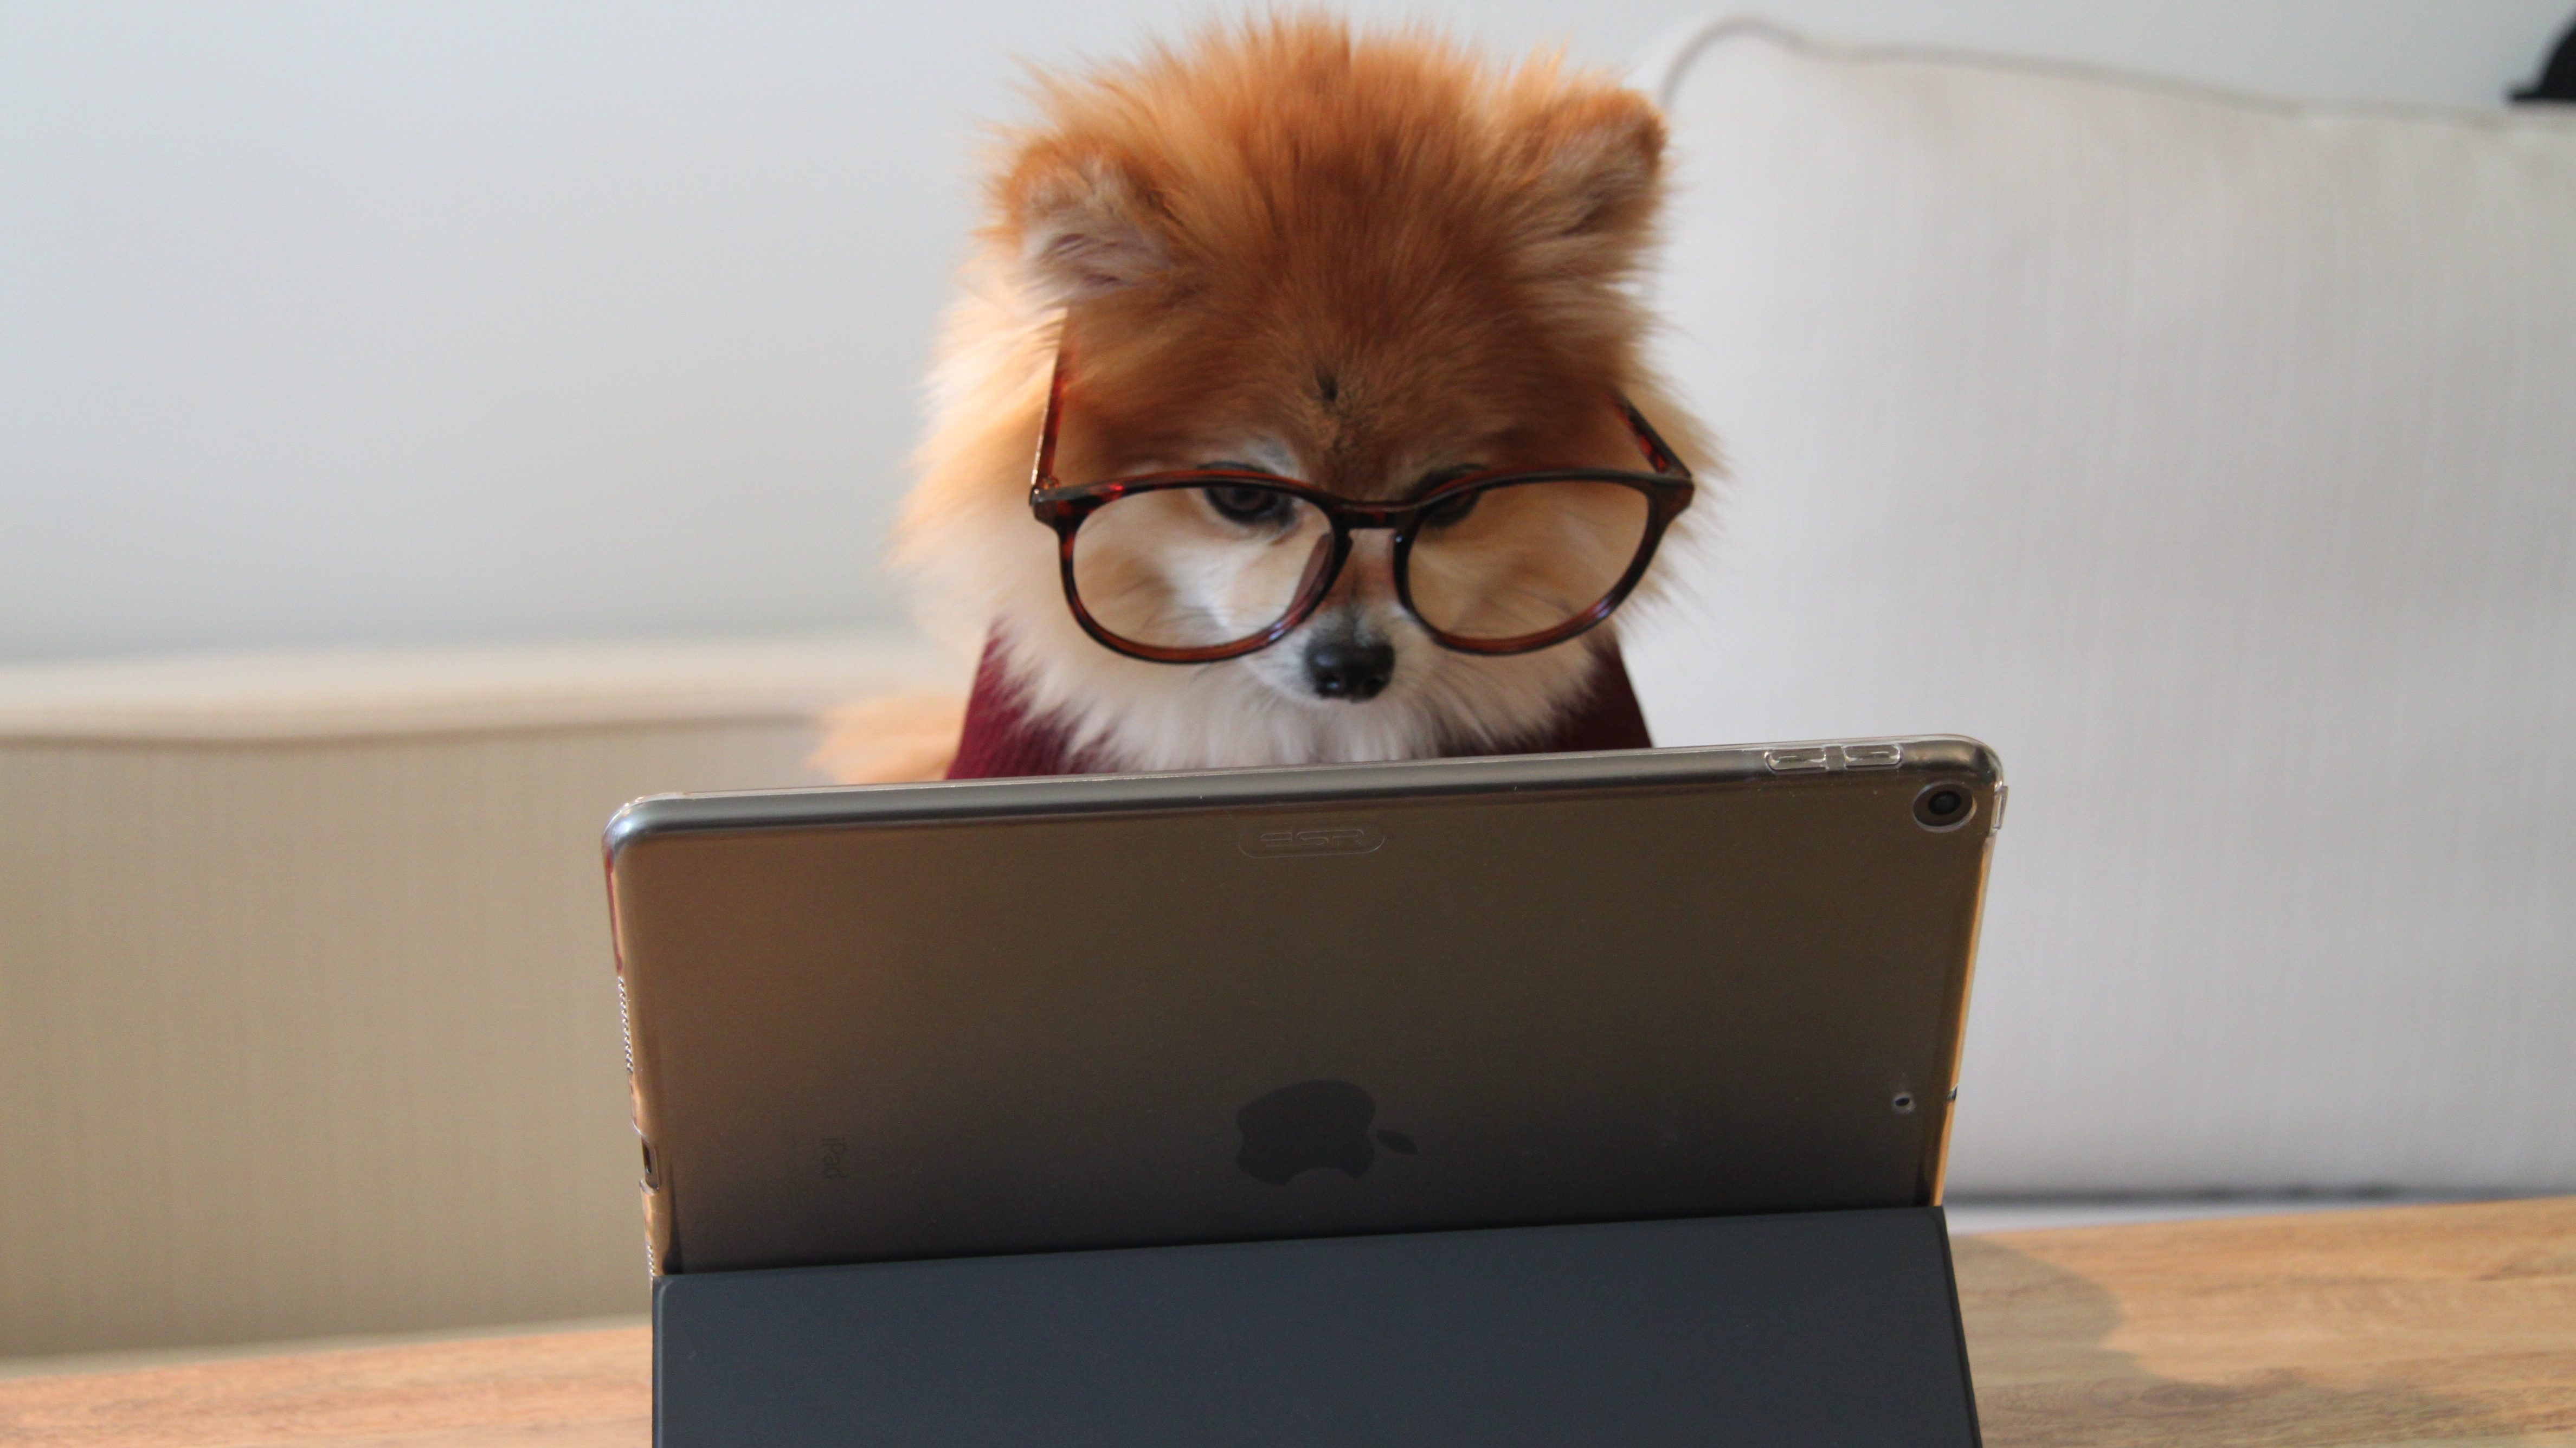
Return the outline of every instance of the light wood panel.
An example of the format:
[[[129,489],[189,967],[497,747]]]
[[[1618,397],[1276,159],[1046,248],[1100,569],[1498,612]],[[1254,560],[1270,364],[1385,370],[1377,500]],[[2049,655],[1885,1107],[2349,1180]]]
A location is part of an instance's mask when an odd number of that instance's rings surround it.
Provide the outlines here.
[[[655,789],[799,782],[812,725],[773,719],[291,741],[0,744],[0,1050],[0,1355],[50,1354],[438,1329],[637,1312],[646,1302],[636,1172],[597,837],[610,811]]]
[[[1987,1442],[1995,1448],[2155,1448],[2220,1444],[2246,1448],[2331,1448],[2576,1444],[2576,1197],[2543,1201],[2020,1233],[1959,1240],[1957,1261]],[[640,1448],[649,1438],[649,1336],[641,1328],[416,1345],[0,1382],[0,1441],[58,1448],[555,1448]]]

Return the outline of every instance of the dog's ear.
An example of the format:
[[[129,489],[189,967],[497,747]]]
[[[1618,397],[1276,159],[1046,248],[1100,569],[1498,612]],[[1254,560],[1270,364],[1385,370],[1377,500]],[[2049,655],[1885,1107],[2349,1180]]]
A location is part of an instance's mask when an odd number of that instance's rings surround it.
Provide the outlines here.
[[[1002,206],[1026,272],[1039,289],[1061,304],[1070,304],[1154,280],[1170,268],[1170,250],[1163,239],[1163,218],[1152,187],[1131,167],[1102,152],[1042,144],[1023,152],[1001,185]]]
[[[1533,223],[1552,238],[1621,238],[1641,236],[1659,201],[1666,130],[1660,113],[1644,95],[1619,87],[1594,86],[1552,95],[1522,117],[1523,158],[1535,207]]]

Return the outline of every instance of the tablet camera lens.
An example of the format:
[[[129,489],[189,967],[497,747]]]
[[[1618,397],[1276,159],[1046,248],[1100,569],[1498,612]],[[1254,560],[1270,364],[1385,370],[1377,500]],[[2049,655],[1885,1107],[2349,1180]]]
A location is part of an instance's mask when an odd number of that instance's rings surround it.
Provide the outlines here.
[[[1916,821],[1926,829],[1946,832],[1965,822],[1974,811],[1974,796],[1966,787],[1952,783],[1937,783],[1926,787],[1916,796],[1913,809]]]

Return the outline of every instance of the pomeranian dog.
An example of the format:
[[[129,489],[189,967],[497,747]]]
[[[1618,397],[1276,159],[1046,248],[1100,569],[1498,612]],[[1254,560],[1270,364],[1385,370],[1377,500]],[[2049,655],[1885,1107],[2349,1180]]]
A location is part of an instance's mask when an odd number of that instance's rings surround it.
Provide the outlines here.
[[[1289,764],[1648,743],[1606,617],[1651,584],[1656,545],[1684,510],[1707,449],[1641,355],[1649,322],[1633,289],[1661,200],[1664,127],[1645,96],[1545,56],[1502,68],[1424,32],[1367,36],[1311,15],[1221,27],[1132,63],[1035,79],[1036,121],[1001,138],[976,243],[939,348],[918,482],[899,526],[894,561],[918,585],[933,632],[981,644],[983,661],[969,702],[884,699],[845,713],[821,760],[851,780]]]

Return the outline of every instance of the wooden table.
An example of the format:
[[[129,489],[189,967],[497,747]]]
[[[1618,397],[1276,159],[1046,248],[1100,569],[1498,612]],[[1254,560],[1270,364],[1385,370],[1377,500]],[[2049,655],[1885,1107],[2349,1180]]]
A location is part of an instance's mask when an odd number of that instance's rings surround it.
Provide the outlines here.
[[[1986,1440],[1996,1447],[2127,1448],[2131,1445],[2576,1445],[2576,1197],[2554,1200],[2015,1233],[1957,1240],[1956,1259]],[[369,1448],[647,1444],[649,1414],[648,1333],[632,1328],[252,1358],[136,1371],[0,1381],[0,1444],[243,1447],[250,1445],[365,1445]]]

